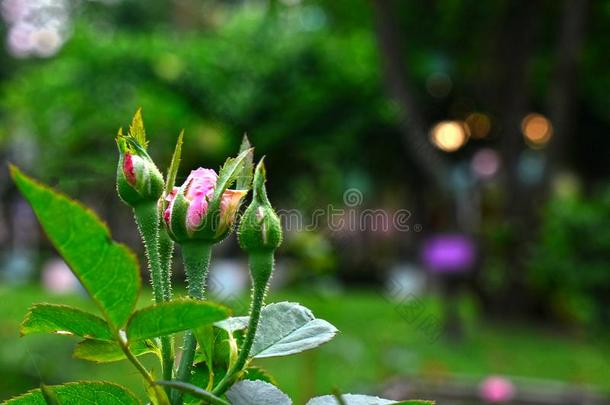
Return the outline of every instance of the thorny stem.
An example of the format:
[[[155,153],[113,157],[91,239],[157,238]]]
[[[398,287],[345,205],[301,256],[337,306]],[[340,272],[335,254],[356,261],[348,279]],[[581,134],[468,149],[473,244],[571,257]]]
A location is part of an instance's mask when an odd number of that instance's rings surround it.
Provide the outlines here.
[[[188,292],[190,297],[201,300],[204,298],[206,277],[208,273],[211,254],[211,245],[200,241],[190,241],[181,245],[184,264],[188,285]],[[186,383],[190,380],[197,341],[192,331],[186,331],[184,338],[182,355],[177,373],[177,379]],[[177,405],[182,404],[183,393],[179,391],[174,390],[172,394],[172,404]]]
[[[167,300],[167,294],[164,281],[163,272],[159,249],[160,229],[160,215],[158,207],[155,202],[145,202],[134,207],[135,218],[144,244],[150,271],[155,304],[159,304]],[[173,343],[170,336],[164,336],[160,338],[161,343],[163,378],[170,380],[172,379],[174,359],[173,347]],[[171,287],[167,284],[168,291]],[[169,275],[169,268],[167,272]]]
[[[242,370],[246,363],[255,338],[256,332],[260,319],[261,310],[263,306],[269,280],[273,270],[274,262],[273,251],[265,251],[250,253],[249,260],[250,272],[252,276],[253,288],[249,322],[246,336],[241,347],[237,361],[233,364],[226,374],[212,392],[215,395],[220,396],[228,389]]]

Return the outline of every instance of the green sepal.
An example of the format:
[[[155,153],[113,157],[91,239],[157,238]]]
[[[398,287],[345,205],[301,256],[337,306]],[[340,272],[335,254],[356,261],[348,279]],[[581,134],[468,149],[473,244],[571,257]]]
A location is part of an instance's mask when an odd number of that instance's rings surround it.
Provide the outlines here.
[[[244,152],[249,150],[250,152],[246,157],[243,163],[243,167],[239,172],[236,182],[236,189],[245,190],[250,189],[252,181],[254,168],[253,164],[253,160],[254,156],[253,149],[249,140],[246,134],[244,134],[240,148],[240,153]]]
[[[180,166],[182,149],[184,133],[184,130],[182,130],[179,135],[168,171],[166,179],[166,183],[165,192],[168,196],[172,191],[175,184],[178,171]]]

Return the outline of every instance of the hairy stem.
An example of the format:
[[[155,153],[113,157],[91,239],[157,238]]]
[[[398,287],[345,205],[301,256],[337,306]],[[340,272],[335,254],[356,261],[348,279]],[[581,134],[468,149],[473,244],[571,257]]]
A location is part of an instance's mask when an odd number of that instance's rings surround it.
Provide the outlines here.
[[[263,306],[269,280],[273,270],[274,262],[273,251],[263,251],[249,254],[249,260],[250,272],[252,276],[253,289],[249,322],[246,336],[240,349],[238,357],[236,361],[227,372],[224,377],[212,391],[214,395],[222,395],[232,384],[242,370],[246,363],[255,338],[256,332],[260,319],[261,310]]]
[[[172,267],[172,261],[174,249],[174,243],[169,236],[165,229],[160,224],[159,233],[159,252],[161,267],[161,281],[163,289],[163,299],[167,302],[171,301],[172,297],[172,285],[171,281]],[[174,347],[174,335],[161,338],[165,340],[162,344],[163,372],[163,378],[167,380],[171,380],[173,376],[174,358],[175,358]]]
[[[160,226],[159,235],[159,252],[161,267],[161,280],[163,291],[163,297],[164,301],[170,301],[172,298],[172,287],[171,280],[172,270],[172,261],[174,249],[174,243],[162,226]]]
[[[197,241],[191,241],[181,245],[185,270],[187,277],[189,297],[202,300],[205,292],[205,284],[209,268],[211,253],[211,245]],[[188,383],[190,379],[196,348],[196,339],[192,331],[187,331],[184,336],[183,351],[177,373],[177,380]],[[178,391],[174,390],[172,394],[172,404],[177,405],[182,404],[183,393]]]
[[[140,204],[134,208],[135,218],[144,243],[147,258],[152,282],[154,300],[156,304],[169,300],[164,283],[163,272],[159,246],[160,230],[160,215],[157,204],[153,202],[149,202]],[[173,347],[173,343],[170,336],[165,336],[160,339],[161,343],[163,378],[170,380],[172,379],[174,359]],[[171,288],[168,283],[167,289]]]

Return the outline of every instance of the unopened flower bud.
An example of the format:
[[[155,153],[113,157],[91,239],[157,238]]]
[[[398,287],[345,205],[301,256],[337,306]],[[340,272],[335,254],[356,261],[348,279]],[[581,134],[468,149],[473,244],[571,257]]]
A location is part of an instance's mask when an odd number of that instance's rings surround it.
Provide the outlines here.
[[[213,198],[218,178],[215,170],[200,168],[191,172],[184,184],[180,188],[174,187],[172,191],[166,198],[167,204],[164,213],[164,219],[170,233],[176,240],[181,241],[191,239],[201,239],[215,242],[225,237],[232,226],[242,198],[247,194],[247,190],[226,190],[221,196],[219,213],[218,218],[208,218],[209,207]]]
[[[117,171],[117,189],[120,197],[124,202],[132,207],[144,202],[155,202],[161,197],[164,187],[164,183],[162,175],[146,151],[146,143],[141,122],[141,117],[138,111],[128,134],[124,135],[120,129],[117,138],[117,143],[120,155]],[[135,136],[132,132],[136,130],[140,130],[142,135]]]
[[[251,203],[245,211],[242,217],[239,228],[239,242],[241,247],[246,251],[250,253],[273,251],[282,243],[282,232],[281,223],[279,218],[272,207],[267,197],[265,186],[265,168],[262,160],[258,165],[255,172],[253,184],[253,198]]]

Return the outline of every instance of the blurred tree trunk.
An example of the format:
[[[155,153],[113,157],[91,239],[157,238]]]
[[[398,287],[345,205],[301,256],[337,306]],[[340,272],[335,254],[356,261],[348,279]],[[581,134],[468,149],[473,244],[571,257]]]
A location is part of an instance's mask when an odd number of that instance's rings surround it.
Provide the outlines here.
[[[504,249],[504,260],[507,270],[505,291],[498,296],[488,297],[488,308],[493,312],[520,314],[527,312],[528,302],[525,295],[525,274],[526,252],[535,235],[532,228],[537,200],[532,188],[526,185],[521,179],[519,165],[525,147],[520,127],[521,121],[530,108],[530,95],[528,91],[528,68],[536,43],[536,29],[540,23],[540,3],[527,0],[515,0],[507,3],[503,24],[498,33],[495,69],[499,76],[488,85],[495,90],[495,99],[492,103],[498,112],[500,137],[500,152],[504,169],[503,174],[504,204],[502,221],[510,228],[510,236]]]
[[[375,30],[380,52],[380,57],[384,70],[385,83],[389,94],[398,104],[403,115],[400,122],[403,136],[403,141],[407,153],[415,162],[430,183],[434,185],[439,191],[443,192],[447,173],[446,164],[439,153],[433,147],[428,140],[426,123],[415,98],[408,68],[408,55],[402,42],[404,35],[398,30],[392,1],[386,0],[372,0],[375,12]]]
[[[554,134],[548,148],[548,162],[546,167],[544,187],[547,188],[551,175],[560,168],[566,157],[565,152],[569,138],[574,128],[577,70],[585,37],[585,31],[588,12],[588,0],[564,0],[563,14],[560,29],[558,34],[559,38],[555,52],[555,67],[550,85],[548,103],[548,114],[554,128]]]

